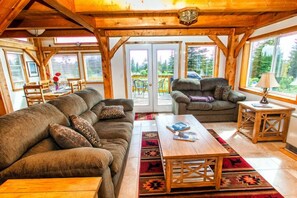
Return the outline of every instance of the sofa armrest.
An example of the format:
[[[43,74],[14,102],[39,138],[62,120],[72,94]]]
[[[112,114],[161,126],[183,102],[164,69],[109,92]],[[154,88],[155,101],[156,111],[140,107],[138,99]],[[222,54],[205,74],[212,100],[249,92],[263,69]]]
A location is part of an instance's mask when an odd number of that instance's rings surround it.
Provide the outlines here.
[[[244,94],[231,90],[228,96],[228,100],[231,102],[236,103],[239,101],[242,101],[246,99],[246,96]]]
[[[115,105],[122,105],[124,107],[124,111],[133,111],[134,103],[132,99],[106,99],[101,101],[104,102],[106,106]]]
[[[180,91],[179,91],[175,90],[177,91],[172,91],[171,93],[171,97],[178,103],[184,103],[188,104],[190,103],[190,99],[183,93]]]
[[[104,149],[96,148],[83,147],[79,148],[59,150],[35,154],[21,159],[16,162],[8,168],[0,173],[1,178],[31,178],[54,177],[78,177],[97,176],[101,176],[105,170],[109,167],[113,160],[112,154],[108,151]]]

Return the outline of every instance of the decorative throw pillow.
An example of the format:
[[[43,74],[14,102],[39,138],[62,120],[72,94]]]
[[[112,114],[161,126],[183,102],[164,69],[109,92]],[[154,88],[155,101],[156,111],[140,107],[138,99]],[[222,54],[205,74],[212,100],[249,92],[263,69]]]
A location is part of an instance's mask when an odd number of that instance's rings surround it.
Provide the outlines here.
[[[124,109],[122,105],[112,105],[110,106],[104,106],[99,117],[99,119],[109,119],[120,118],[125,117]]]
[[[231,86],[216,86],[214,94],[214,98],[218,100],[223,100],[227,101],[228,100],[228,96],[231,90]]]
[[[70,119],[72,122],[74,129],[75,129],[89,141],[92,145],[93,146],[98,148],[101,147],[100,139],[97,133],[92,125],[86,120],[80,117],[75,115],[71,115],[70,118]]]
[[[209,102],[209,103],[214,101],[214,98],[211,96],[189,96],[190,100],[193,102]]]
[[[61,148],[68,149],[80,147],[92,147],[92,146],[85,137],[78,133],[72,129],[68,127],[57,124],[50,124],[49,126],[49,130],[50,134],[56,142]]]

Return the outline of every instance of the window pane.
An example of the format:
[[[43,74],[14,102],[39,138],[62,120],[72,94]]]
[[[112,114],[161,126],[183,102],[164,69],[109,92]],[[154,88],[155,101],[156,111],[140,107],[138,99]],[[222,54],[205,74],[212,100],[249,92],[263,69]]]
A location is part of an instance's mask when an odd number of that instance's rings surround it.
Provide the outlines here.
[[[24,74],[23,69],[21,58],[22,55],[20,54],[8,53],[7,56],[8,61],[11,73],[11,75],[12,81],[14,85],[14,89],[22,88],[25,82]]]
[[[86,80],[89,81],[103,81],[102,68],[101,54],[97,53],[99,54],[83,54],[84,63],[86,71]]]
[[[215,52],[216,46],[191,46],[187,48],[188,58],[188,72],[187,76],[192,78],[207,77],[213,77],[214,68],[215,60]]]
[[[272,70],[275,74],[276,78],[280,85],[280,87],[271,89],[274,91],[279,92],[286,94],[288,94],[288,96],[295,96],[297,92],[297,34],[286,36],[278,38],[277,40],[276,57],[275,65],[272,69]],[[295,79],[295,83],[293,82]]]
[[[248,87],[253,87],[257,84],[260,79],[262,73],[269,72],[271,69],[272,59],[274,51],[275,38],[264,39],[266,40],[257,41],[252,43],[251,52],[251,54],[249,66]]]
[[[264,39],[260,41],[252,42],[251,49],[251,53],[249,67],[249,72],[248,77],[247,86],[254,89],[262,74],[266,72],[273,72],[280,86],[272,88],[270,92],[279,95],[284,96],[291,97],[295,98],[297,91],[297,33],[289,35],[276,37],[277,38],[272,38]]]
[[[56,72],[61,72],[60,81],[66,81],[68,77],[69,78],[80,78],[80,76],[78,64],[78,59],[76,54],[56,54],[58,55],[54,55],[51,59],[52,72],[52,76],[54,76]]]

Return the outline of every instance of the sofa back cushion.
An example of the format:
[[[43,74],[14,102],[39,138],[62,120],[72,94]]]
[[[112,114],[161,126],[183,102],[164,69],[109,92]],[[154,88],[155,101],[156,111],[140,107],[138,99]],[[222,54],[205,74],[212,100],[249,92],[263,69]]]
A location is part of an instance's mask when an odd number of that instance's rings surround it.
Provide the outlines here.
[[[179,78],[181,79],[177,79],[173,80],[172,84],[172,88],[173,92],[175,90],[184,91],[188,91],[193,90],[191,91],[197,90],[201,90],[200,81],[196,79],[187,79]]]
[[[56,107],[65,114],[68,119],[70,115],[79,115],[83,113],[88,110],[88,107],[85,101],[79,96],[75,94],[68,94],[70,95],[63,96],[56,99],[52,100],[48,102]]]
[[[86,88],[86,89],[79,91],[75,92],[75,94],[79,96],[84,100],[90,110],[95,104],[96,104],[100,102],[102,99],[103,98],[101,94],[96,90],[92,88]]]
[[[203,92],[207,91],[211,91],[213,92],[215,90],[216,86],[226,86],[228,85],[228,81],[226,79],[222,78],[204,78],[206,79],[201,79],[200,81],[201,89]]]
[[[34,105],[28,108],[22,109],[18,111],[0,117],[0,170],[4,169],[13,163],[17,160],[30,148],[35,145],[42,140],[48,137],[48,127],[50,123],[58,123],[67,126],[71,125],[68,120],[62,112],[61,112],[55,107],[50,104],[40,104],[38,105]]]

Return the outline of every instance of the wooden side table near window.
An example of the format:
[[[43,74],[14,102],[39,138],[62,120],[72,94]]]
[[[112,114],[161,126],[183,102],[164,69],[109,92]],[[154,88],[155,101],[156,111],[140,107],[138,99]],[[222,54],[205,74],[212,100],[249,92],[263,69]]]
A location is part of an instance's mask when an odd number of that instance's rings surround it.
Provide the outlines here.
[[[286,142],[287,135],[290,119],[292,112],[296,109],[292,108],[283,106],[271,103],[267,104],[262,104],[257,101],[241,101],[243,102],[238,102],[239,106],[239,112],[238,117],[237,130],[248,137],[251,138],[253,143],[257,143],[259,141],[281,141]]]
[[[102,181],[102,177],[83,177],[79,178],[56,178],[34,179],[10,179],[4,182],[0,187],[0,197],[3,198],[41,198],[39,197],[48,198],[56,198],[60,197],[67,198],[98,198],[98,191]]]

